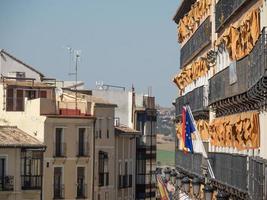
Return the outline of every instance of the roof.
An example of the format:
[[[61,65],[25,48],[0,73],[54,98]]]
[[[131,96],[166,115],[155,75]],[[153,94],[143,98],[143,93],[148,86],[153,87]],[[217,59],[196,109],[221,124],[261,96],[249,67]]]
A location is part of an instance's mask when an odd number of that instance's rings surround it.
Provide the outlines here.
[[[182,17],[183,18],[190,10],[191,8],[191,5],[195,3],[198,0],[182,0],[179,7],[178,8],[173,18],[173,20],[174,20],[177,25]]]
[[[81,98],[89,102],[94,102],[96,106],[101,106],[101,107],[105,106],[112,107],[117,107],[117,105],[115,104],[110,103],[109,101],[100,97],[91,95],[90,94],[86,94],[82,91],[77,90],[78,94],[78,98]],[[65,88],[61,88],[65,91],[64,92],[68,93],[69,96],[75,98],[75,90],[70,90]]]
[[[23,131],[19,129],[15,126],[0,126],[0,147],[45,147],[45,145],[35,138]]]
[[[131,128],[124,125],[118,125],[120,126],[115,126],[115,132],[118,134],[122,134],[137,135],[141,135],[141,132]]]
[[[29,69],[37,73],[42,77],[44,77],[44,74],[43,74],[34,68],[20,60],[7,52],[3,49],[2,50],[1,48],[0,53],[4,53],[5,54],[14,60],[20,63]]]
[[[10,86],[19,86],[24,87],[39,88],[55,88],[55,86],[54,86],[40,82],[30,81],[17,80],[19,81],[13,80],[8,80],[8,78],[3,81],[1,82],[3,82]]]

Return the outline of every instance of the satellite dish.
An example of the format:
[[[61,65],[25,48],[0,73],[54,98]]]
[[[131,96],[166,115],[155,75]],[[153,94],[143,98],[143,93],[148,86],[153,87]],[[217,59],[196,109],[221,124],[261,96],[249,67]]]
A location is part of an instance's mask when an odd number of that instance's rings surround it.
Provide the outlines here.
[[[63,95],[63,90],[62,89],[57,87],[55,90],[56,96],[60,96]]]

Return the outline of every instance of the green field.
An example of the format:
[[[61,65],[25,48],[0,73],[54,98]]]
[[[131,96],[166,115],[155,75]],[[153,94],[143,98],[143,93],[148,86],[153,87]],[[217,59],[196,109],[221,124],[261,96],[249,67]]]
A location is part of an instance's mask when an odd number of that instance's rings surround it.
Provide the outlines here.
[[[169,165],[174,166],[175,160],[175,152],[171,151],[161,150],[157,150],[157,163],[160,162],[160,165],[164,166],[165,165]]]

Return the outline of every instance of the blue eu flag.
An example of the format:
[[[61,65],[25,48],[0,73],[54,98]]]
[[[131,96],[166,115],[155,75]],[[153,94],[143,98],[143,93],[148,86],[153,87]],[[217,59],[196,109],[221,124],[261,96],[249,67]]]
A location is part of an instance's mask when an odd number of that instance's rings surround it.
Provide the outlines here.
[[[186,123],[185,130],[186,128],[185,133],[185,147],[188,148],[191,153],[193,153],[193,147],[191,134],[195,132],[196,130],[193,123],[188,110],[186,110]]]

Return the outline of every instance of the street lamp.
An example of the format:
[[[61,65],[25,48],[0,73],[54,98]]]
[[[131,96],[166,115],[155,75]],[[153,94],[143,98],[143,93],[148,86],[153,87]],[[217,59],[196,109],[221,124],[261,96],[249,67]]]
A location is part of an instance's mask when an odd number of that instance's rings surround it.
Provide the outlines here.
[[[204,196],[205,198],[203,199],[208,200],[212,200],[213,196],[213,193],[214,189],[213,188],[210,184],[206,184],[204,188],[203,187]]]
[[[190,179],[188,177],[184,177],[182,180],[183,188],[184,191],[187,195],[190,191]]]
[[[171,175],[171,180],[172,184],[175,184],[176,183],[176,179],[177,173],[175,169],[174,168],[171,172],[170,177]]]
[[[184,177],[184,175],[180,173],[178,173],[176,177],[176,185],[180,190],[182,187],[182,180]]]
[[[196,197],[198,197],[200,192],[200,188],[201,182],[199,178],[197,177],[195,177],[192,181],[193,191],[193,195]]]
[[[171,179],[170,178],[171,169],[168,167],[167,166],[164,170],[165,177],[167,182]]]
[[[225,192],[221,191],[220,190],[216,196],[216,199],[219,200],[229,200],[230,195]]]

